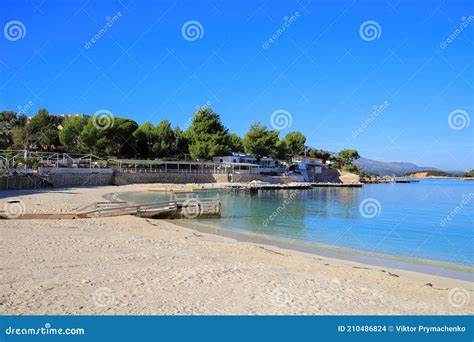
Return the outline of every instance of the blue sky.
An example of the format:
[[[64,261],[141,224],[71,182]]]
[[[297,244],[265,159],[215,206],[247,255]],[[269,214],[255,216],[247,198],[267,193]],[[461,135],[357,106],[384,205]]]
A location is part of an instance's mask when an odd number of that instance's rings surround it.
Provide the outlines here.
[[[386,161],[404,161],[451,170],[465,170],[474,168],[473,99],[474,11],[471,1],[410,1],[406,0],[370,1],[274,1],[250,0],[169,1],[3,0],[0,6],[0,24],[4,29],[0,41],[0,109],[24,110],[30,116],[43,106],[53,113],[94,113],[104,108],[117,116],[134,118],[137,122],[169,120],[176,126],[184,127],[197,107],[210,104],[231,131],[243,135],[255,119],[272,128],[272,112],[290,118],[291,126],[284,123],[281,136],[292,130],[301,130],[307,137],[309,145],[334,151],[344,148],[356,148],[365,157]],[[183,27],[190,21],[197,22],[198,36],[183,34]],[[7,29],[21,23],[19,36]],[[108,20],[110,24],[104,34],[99,33]],[[100,36],[97,41],[86,46],[96,34]]]

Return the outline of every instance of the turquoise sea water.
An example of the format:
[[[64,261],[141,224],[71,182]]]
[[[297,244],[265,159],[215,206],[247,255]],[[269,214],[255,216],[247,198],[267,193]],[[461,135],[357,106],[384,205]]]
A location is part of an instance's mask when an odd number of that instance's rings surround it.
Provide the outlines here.
[[[403,184],[380,184],[366,185],[362,188],[316,188],[309,190],[262,191],[253,195],[246,192],[220,192],[222,203],[222,219],[193,219],[194,224],[248,234],[295,243],[312,244],[358,251],[362,253],[428,261],[457,266],[469,270],[474,266],[474,182],[450,179],[422,179],[419,183]],[[124,199],[140,203],[158,201],[167,197],[162,194],[151,192],[123,194]],[[204,198],[216,194],[205,191],[198,195]]]

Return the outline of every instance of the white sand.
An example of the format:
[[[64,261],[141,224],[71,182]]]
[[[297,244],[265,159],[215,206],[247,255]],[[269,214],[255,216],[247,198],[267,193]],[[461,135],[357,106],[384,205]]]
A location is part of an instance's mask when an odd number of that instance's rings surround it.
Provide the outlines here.
[[[113,218],[70,220],[0,220],[0,314],[278,314],[474,314],[473,283],[406,271],[385,269],[267,246],[238,241],[214,235],[205,234],[164,221],[125,216]],[[42,192],[22,191],[0,193],[22,201],[27,212],[64,212],[83,207],[91,202],[103,200],[102,196],[107,193],[128,191],[158,186],[131,185],[120,187],[78,188]]]

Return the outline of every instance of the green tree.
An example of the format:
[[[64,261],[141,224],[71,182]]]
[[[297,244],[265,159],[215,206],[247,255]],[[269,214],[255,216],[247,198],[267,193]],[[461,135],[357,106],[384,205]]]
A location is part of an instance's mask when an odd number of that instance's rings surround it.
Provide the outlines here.
[[[359,174],[361,170],[359,167],[351,163],[344,165],[344,171],[350,172],[352,173]]]
[[[167,120],[163,120],[158,125],[155,130],[156,137],[156,141],[153,147],[153,152],[156,157],[161,158],[171,157],[171,156],[175,155],[176,147],[176,139],[175,134],[169,121]]]
[[[355,160],[359,159],[360,157],[357,150],[351,149],[342,149],[338,154],[338,158],[342,163],[343,165],[347,165],[352,163]]]
[[[92,153],[101,155],[123,157],[134,157],[136,154],[135,140],[133,138],[133,133],[138,129],[138,125],[134,120],[119,118],[114,118],[109,126],[102,127],[97,124],[97,118],[92,117],[88,119],[81,133],[81,141],[85,148]]]
[[[231,152],[243,152],[244,150],[243,139],[238,136],[237,134],[233,133],[229,135],[229,146],[231,150]]]
[[[298,131],[293,131],[295,132],[290,132],[285,136],[284,140],[286,144],[288,149],[288,153],[292,155],[299,155],[304,154],[305,148],[306,137],[300,132]]]
[[[59,140],[58,127],[62,122],[62,118],[50,116],[46,109],[42,108],[36,114],[30,121],[27,125],[26,128],[27,139],[38,149],[45,150],[51,150],[56,147],[60,144]]]
[[[28,139],[28,134],[26,128],[26,127],[17,126],[12,129],[11,136],[12,141],[14,146],[16,146],[22,149],[28,149],[31,142],[29,138]]]
[[[276,158],[278,154],[279,132],[275,130],[269,131],[266,126],[262,126],[259,122],[254,122],[250,127],[249,131],[244,135],[243,143],[245,148],[245,152],[254,156],[259,159],[264,156]]]
[[[186,159],[189,155],[189,142],[185,132],[182,132],[180,128],[177,126],[174,130],[175,140],[175,155],[177,159]]]
[[[81,132],[80,136],[81,142],[84,148],[90,153],[97,154],[99,155],[104,154],[107,147],[107,142],[106,133],[104,129],[99,129],[95,123],[92,117],[87,120],[87,121]]]
[[[287,143],[283,140],[279,140],[276,146],[277,150],[277,153],[276,158],[282,160],[287,160],[289,156],[289,153]]]
[[[113,124],[110,128],[106,130],[106,135],[107,139],[111,142],[113,147],[111,151],[109,149],[108,154],[116,155],[118,157],[136,157],[137,151],[133,134],[138,128],[138,124],[134,120],[121,118],[115,118]]]
[[[139,126],[137,130],[133,133],[133,137],[134,137],[136,141],[138,154],[142,158],[153,158],[153,147],[157,141],[157,133],[155,127],[150,122],[146,122]]]
[[[332,156],[333,155],[329,152],[321,149],[310,149],[308,153],[308,154],[310,157],[322,159],[323,161],[330,160]]]
[[[360,158],[360,157],[357,151],[352,149],[344,149],[339,152],[337,157],[333,159],[334,163],[337,168],[341,168],[349,172],[358,173],[358,167],[352,163],[354,161]]]
[[[26,116],[22,114],[18,115],[13,111],[5,110],[7,111],[0,111],[0,148],[4,149],[10,147],[13,143],[13,129],[16,127],[23,127],[26,123]]]
[[[231,152],[229,145],[229,136],[228,131],[221,122],[219,115],[209,108],[200,108],[195,114],[192,120],[192,124],[186,132],[186,136],[189,141],[189,152],[192,159],[210,159],[215,156],[220,155],[227,155]]]
[[[62,145],[66,148],[68,152],[81,152],[82,149],[81,144],[81,133],[87,121],[87,120],[80,116],[76,116],[65,119],[63,123],[62,128],[59,132],[59,140]]]

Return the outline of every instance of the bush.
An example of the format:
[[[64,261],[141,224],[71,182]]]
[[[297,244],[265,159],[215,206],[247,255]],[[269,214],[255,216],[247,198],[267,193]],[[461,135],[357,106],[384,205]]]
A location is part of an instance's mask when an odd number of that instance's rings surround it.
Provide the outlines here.
[[[352,164],[347,164],[344,168],[343,170],[347,172],[358,174],[359,173],[359,169],[356,165]]]

